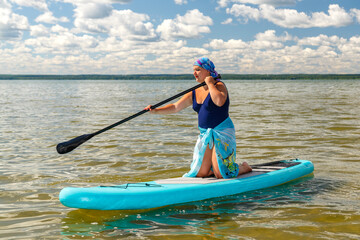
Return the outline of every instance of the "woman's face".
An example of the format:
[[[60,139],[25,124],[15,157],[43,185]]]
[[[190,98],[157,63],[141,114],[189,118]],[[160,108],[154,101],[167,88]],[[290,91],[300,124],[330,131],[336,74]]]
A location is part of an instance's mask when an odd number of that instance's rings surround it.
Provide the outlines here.
[[[196,65],[194,66],[193,67],[193,74],[196,79],[196,81],[200,83],[204,82],[205,78],[208,76],[210,76],[210,72],[207,70]]]

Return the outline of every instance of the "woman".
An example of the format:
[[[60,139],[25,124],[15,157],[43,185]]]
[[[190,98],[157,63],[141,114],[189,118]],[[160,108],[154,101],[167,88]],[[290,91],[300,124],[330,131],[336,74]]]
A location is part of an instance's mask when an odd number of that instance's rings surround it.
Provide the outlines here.
[[[192,105],[194,110],[198,113],[198,122],[200,133],[194,151],[193,160],[190,171],[183,176],[188,177],[208,177],[213,175],[217,178],[231,178],[252,171],[251,167],[245,162],[240,166],[235,162],[236,158],[236,148],[235,129],[228,112],[230,102],[227,89],[224,83],[220,81],[220,75],[215,71],[215,67],[212,61],[207,58],[200,58],[193,65],[194,76],[197,82],[201,83],[205,81],[206,85],[186,94],[174,104],[169,104],[163,107],[151,109],[151,104],[144,109],[150,111],[150,113],[165,114],[177,113],[183,109]]]

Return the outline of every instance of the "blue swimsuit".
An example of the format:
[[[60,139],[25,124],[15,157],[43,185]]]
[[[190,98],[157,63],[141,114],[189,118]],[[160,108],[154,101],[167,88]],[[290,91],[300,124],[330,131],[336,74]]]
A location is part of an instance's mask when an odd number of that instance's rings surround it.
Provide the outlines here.
[[[220,172],[223,178],[230,178],[237,177],[239,170],[239,166],[235,163],[236,159],[236,148],[235,129],[228,113],[230,100],[228,96],[224,105],[219,107],[214,104],[209,93],[203,104],[198,104],[196,101],[196,94],[194,90],[192,93],[193,104],[193,108],[198,114],[198,118],[200,134],[194,149],[193,160],[191,164],[191,169],[188,173],[184,174],[184,177],[196,177],[200,169],[207,146],[211,149],[215,146],[217,160]]]
[[[221,123],[226,119],[229,117],[229,112],[228,114],[230,101],[229,102],[229,97],[228,95],[226,101],[223,106],[220,107],[214,104],[209,93],[206,98],[202,104],[198,104],[196,100],[196,95],[195,90],[193,90],[192,95],[193,104],[193,108],[198,114],[198,123],[199,127],[204,128],[214,128]]]

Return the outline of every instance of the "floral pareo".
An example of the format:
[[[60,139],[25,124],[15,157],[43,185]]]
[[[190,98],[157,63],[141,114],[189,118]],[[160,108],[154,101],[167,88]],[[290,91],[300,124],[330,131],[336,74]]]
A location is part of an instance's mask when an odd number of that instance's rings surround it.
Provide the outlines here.
[[[230,118],[228,118],[213,129],[211,128],[205,129],[199,127],[200,133],[196,143],[193,156],[193,160],[191,164],[191,169],[188,173],[184,174],[184,177],[196,177],[200,169],[205,152],[208,144],[210,149],[215,148],[217,159],[218,164],[220,172],[223,178],[232,178],[237,177],[239,171],[239,167],[236,162],[236,148],[235,129],[233,123]]]

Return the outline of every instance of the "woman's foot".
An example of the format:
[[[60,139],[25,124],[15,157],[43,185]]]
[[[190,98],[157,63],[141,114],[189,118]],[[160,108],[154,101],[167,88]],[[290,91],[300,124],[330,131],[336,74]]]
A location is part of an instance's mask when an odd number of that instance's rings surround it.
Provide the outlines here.
[[[239,171],[238,175],[239,175],[253,171],[252,170],[252,169],[248,163],[247,162],[243,162],[242,165],[239,166]]]

